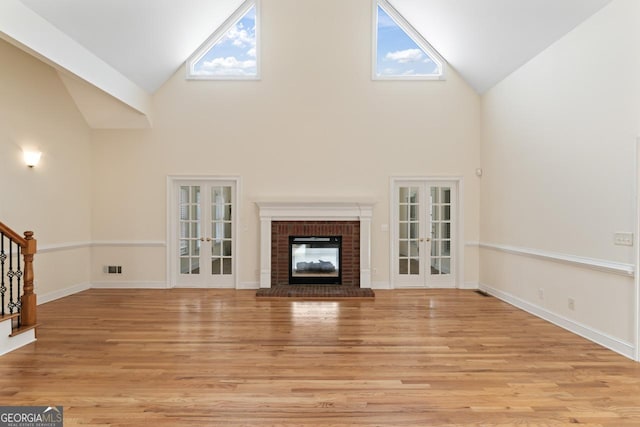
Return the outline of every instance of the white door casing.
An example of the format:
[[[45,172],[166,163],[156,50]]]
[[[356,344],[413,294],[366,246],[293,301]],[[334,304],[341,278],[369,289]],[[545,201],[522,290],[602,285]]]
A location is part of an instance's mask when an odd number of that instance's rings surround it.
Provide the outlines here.
[[[460,198],[462,183],[460,178],[430,178],[426,177],[406,178],[391,179],[390,250],[390,281],[393,288],[450,288],[461,287],[463,266],[461,220],[462,216]]]
[[[239,177],[187,177],[169,176],[168,181],[168,227],[167,272],[170,287],[207,287],[238,288],[238,245]]]

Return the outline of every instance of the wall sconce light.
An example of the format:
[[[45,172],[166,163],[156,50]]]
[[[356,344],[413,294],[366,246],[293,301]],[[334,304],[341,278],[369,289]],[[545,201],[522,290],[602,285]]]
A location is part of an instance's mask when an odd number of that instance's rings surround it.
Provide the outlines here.
[[[36,167],[39,162],[42,154],[40,151],[25,151],[23,153],[25,164],[30,168]]]

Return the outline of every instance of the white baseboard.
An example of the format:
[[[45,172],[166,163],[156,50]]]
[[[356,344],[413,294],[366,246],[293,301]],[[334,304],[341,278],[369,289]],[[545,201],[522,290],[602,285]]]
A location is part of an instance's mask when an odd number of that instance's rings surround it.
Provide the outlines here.
[[[453,285],[443,286],[436,286],[432,288],[426,288],[423,286],[401,286],[396,288],[392,286],[390,282],[374,282],[370,285],[372,289],[386,290],[399,289],[453,289],[457,288]],[[466,282],[457,289],[479,289],[479,282]]]
[[[260,286],[259,282],[240,282],[237,288],[235,289],[244,290],[257,290],[261,287]]]
[[[37,299],[38,305],[43,304],[90,289],[169,289],[168,283],[160,281],[155,282],[151,281],[132,281],[128,282],[112,281],[106,281],[102,282],[84,283],[44,294],[38,294]],[[241,282],[237,289],[255,290],[259,289],[259,282]],[[231,285],[228,289],[234,289]],[[193,286],[189,286],[191,289]]]
[[[177,284],[173,287],[176,289],[236,289],[235,285],[232,283],[228,283],[230,284],[220,284],[215,286],[211,286],[206,284]]]
[[[376,290],[376,289],[381,290],[388,290],[393,289],[393,288],[389,282],[372,282],[371,285],[371,289]]]
[[[89,289],[92,287],[90,283],[82,283],[70,287],[55,291],[44,294],[37,295],[37,303],[38,305],[47,303],[58,299],[78,293]]]
[[[479,289],[479,283],[477,282],[465,282],[458,288],[461,289],[470,290],[474,290]]]
[[[104,282],[94,282],[90,285],[92,289],[167,289],[168,285],[165,281],[133,281],[129,282],[121,281],[106,281]]]
[[[631,359],[634,359],[635,349],[633,344],[621,340],[565,317],[552,312],[544,308],[502,291],[481,283],[478,288],[507,303],[545,320],[611,350]]]
[[[36,341],[35,332],[35,328],[12,337],[10,336],[12,328],[11,327],[12,319],[8,319],[0,322],[0,356],[1,356]]]

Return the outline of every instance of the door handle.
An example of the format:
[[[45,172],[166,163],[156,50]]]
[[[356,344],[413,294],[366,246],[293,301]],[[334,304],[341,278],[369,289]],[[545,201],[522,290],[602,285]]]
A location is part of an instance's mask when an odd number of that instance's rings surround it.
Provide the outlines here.
[[[430,242],[431,240],[431,238],[420,238],[420,240],[419,238],[420,242]]]
[[[206,241],[208,242],[212,241],[212,239],[208,237],[204,238],[205,237],[202,237],[198,239],[202,242]]]

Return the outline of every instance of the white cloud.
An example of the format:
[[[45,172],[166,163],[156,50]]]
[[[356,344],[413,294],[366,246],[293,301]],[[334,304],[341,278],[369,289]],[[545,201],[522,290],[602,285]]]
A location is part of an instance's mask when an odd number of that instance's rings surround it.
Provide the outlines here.
[[[228,29],[220,40],[217,41],[198,61],[193,68],[193,73],[197,75],[206,76],[254,76],[257,74],[256,51],[256,33],[255,14],[253,9],[239,21]]]
[[[230,28],[227,33],[226,33],[222,42],[230,41],[234,46],[243,48],[247,46],[255,46],[255,33],[253,34],[246,30],[243,25],[239,23]]]
[[[408,49],[399,51],[392,52],[388,52],[385,57],[385,60],[391,60],[403,64],[411,62],[416,62],[420,61],[423,57],[423,52],[419,49]]]
[[[197,74],[204,75],[242,75],[255,74],[256,64],[256,60],[249,60],[241,61],[231,55],[230,57],[219,58],[215,58],[210,61],[205,61],[202,66],[198,71]]]

